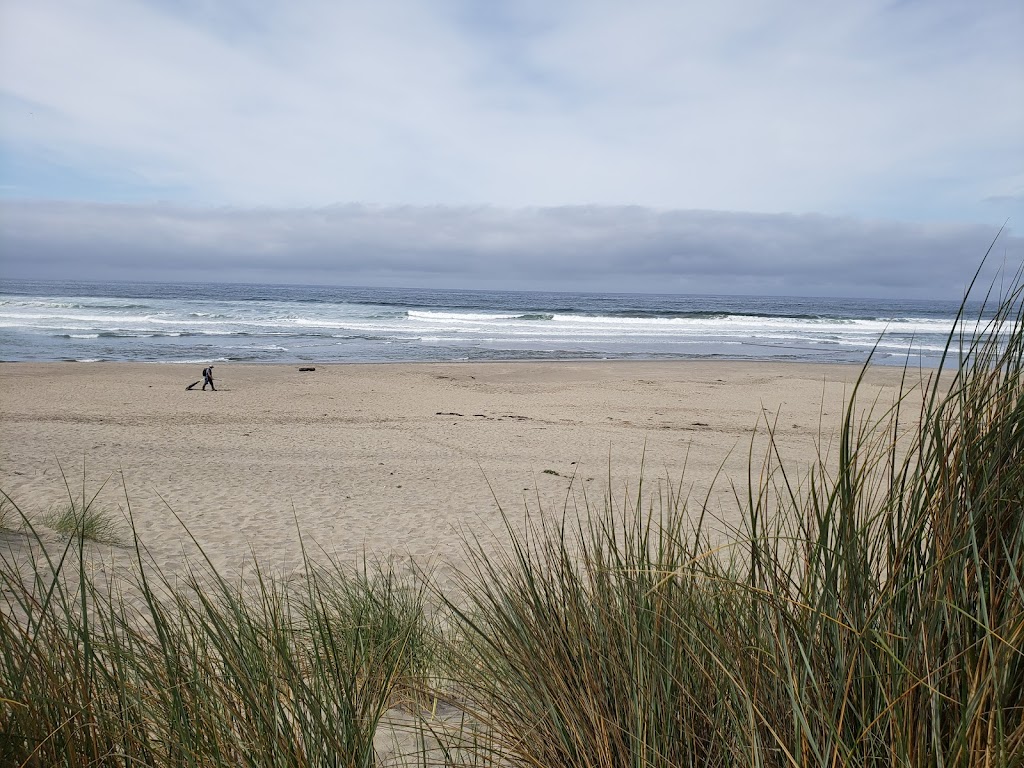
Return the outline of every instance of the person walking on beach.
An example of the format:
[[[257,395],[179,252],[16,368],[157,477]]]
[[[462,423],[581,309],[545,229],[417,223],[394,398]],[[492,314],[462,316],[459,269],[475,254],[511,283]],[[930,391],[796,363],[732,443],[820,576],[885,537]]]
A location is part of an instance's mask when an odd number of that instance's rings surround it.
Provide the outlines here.
[[[203,369],[203,384],[202,388],[205,392],[208,383],[212,391],[216,391],[213,379],[213,364]]]

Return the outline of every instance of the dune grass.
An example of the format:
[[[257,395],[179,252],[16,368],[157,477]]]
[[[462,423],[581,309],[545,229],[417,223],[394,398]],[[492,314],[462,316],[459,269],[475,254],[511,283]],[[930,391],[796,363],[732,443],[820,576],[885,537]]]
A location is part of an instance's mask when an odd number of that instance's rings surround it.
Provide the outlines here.
[[[14,513],[13,504],[9,498],[4,494],[0,493],[0,531],[7,530],[14,524]]]
[[[837,466],[823,460],[798,486],[773,448],[741,503],[746,523],[725,548],[716,548],[703,515],[687,508],[678,492],[648,502],[639,490],[634,501],[539,518],[523,535],[508,527],[512,546],[499,557],[477,551],[466,587],[472,603],[458,614],[465,631],[461,681],[472,709],[501,739],[495,750],[520,765],[557,766],[810,765],[1020,765],[1024,761],[1024,336],[1019,279],[977,337],[949,349],[960,356],[950,382],[937,372],[925,385],[918,427],[900,439],[904,397],[890,409],[859,411],[855,391],[840,430]]]
[[[89,541],[106,544],[121,545],[125,544],[125,534],[124,527],[110,511],[98,505],[93,501],[83,503],[75,499],[54,506],[43,518],[43,522],[53,530],[68,537],[81,537]]]
[[[712,533],[711,511],[683,496],[681,483],[651,494],[641,483],[622,501],[572,496],[560,513],[533,512],[524,531],[509,523],[506,549],[471,545],[458,601],[422,576],[402,576],[388,563],[352,569],[308,556],[302,576],[284,580],[256,568],[245,581],[230,581],[202,560],[172,580],[155,571],[136,536],[134,576],[123,584],[94,581],[85,568],[84,536],[70,537],[60,552],[48,551],[24,515],[26,557],[3,556],[0,568],[0,763],[5,765],[236,766],[376,766],[382,762],[375,739],[389,715],[401,711],[412,724],[410,764],[616,768],[656,766],[1015,766],[1024,756],[1024,322],[1020,274],[978,334],[950,337],[956,366],[916,385],[920,409],[907,414],[909,396],[890,407],[860,406],[854,391],[840,427],[836,454],[803,474],[788,466],[772,445],[762,463],[751,459],[750,488],[735,487],[744,525],[724,541]]]
[[[27,572],[5,560],[2,585],[6,601],[0,671],[5,709],[0,724],[0,763],[7,765],[375,765],[373,741],[381,716],[403,696],[403,688],[416,690],[431,632],[418,593],[384,566],[351,573],[332,563],[312,565],[298,581],[271,577],[258,568],[246,582],[229,583],[206,563],[195,564],[173,580],[153,573],[137,540],[136,580],[120,589],[99,587],[84,569],[80,537],[54,558],[32,538],[32,565]]]

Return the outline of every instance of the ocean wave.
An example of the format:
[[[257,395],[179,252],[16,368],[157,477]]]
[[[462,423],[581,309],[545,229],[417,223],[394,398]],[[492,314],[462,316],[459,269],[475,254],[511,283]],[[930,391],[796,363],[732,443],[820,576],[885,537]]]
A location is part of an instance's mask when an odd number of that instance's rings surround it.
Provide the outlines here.
[[[380,312],[368,315],[370,319],[378,320],[401,319],[409,318],[409,310],[394,310],[390,311]]]
[[[166,365],[207,365],[211,363],[227,363],[232,361],[231,357],[223,356],[215,357],[202,357],[174,359],[156,359],[151,362]]]
[[[424,320],[454,322],[492,322],[502,320],[515,319],[516,315],[493,313],[456,312],[433,310],[408,310],[408,316],[409,320]]]
[[[78,339],[95,339],[99,338],[108,339],[154,338],[167,337],[177,337],[179,334],[149,333],[145,333],[126,331],[98,331],[94,332],[72,333],[59,333],[51,334],[51,338]]]
[[[414,321],[429,321],[447,323],[458,323],[479,324],[502,323],[510,321],[525,321],[530,322],[555,320],[556,314],[551,312],[501,313],[456,312],[433,310],[408,310],[407,318]]]
[[[364,341],[391,341],[394,337],[386,335],[362,334],[334,334],[329,337],[332,338],[341,340]]]
[[[101,311],[106,310],[116,311],[133,310],[142,310],[153,309],[149,304],[90,302],[70,299],[66,300],[38,298],[28,300],[6,299],[0,302],[1,306],[22,307],[36,309],[81,310]]]
[[[290,348],[274,344],[270,344],[264,345],[257,344],[245,347],[233,346],[228,346],[227,349],[236,350],[243,350],[251,352],[288,352]]]

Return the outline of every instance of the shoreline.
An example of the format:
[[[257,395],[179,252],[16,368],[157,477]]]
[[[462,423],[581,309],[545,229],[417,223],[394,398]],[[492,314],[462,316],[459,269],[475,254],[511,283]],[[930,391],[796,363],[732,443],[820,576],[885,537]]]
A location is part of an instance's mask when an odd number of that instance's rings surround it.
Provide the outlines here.
[[[606,364],[671,365],[697,364],[724,365],[734,364],[747,365],[834,367],[862,369],[866,363],[851,361],[828,362],[802,360],[707,357],[638,357],[581,358],[533,358],[434,360],[383,360],[370,362],[355,360],[302,361],[298,360],[288,362],[251,360],[234,361],[217,358],[194,361],[160,360],[104,360],[94,359],[26,360],[0,360],[0,366],[11,365],[56,365],[185,366],[207,365],[273,367],[293,368],[311,366],[362,366],[497,365],[505,364],[514,365]],[[902,368],[904,364],[886,363],[879,360],[870,360],[869,367]],[[908,370],[932,371],[938,368],[921,366],[908,366]]]
[[[172,573],[182,565],[184,523],[218,567],[234,573],[251,556],[286,572],[300,561],[299,529],[307,541],[342,561],[356,562],[366,554],[445,564],[463,561],[463,536],[501,537],[503,510],[514,522],[528,509],[560,512],[577,493],[591,500],[635,498],[642,465],[646,492],[690,491],[692,504],[704,499],[725,524],[738,524],[729,478],[744,486],[751,454],[757,471],[767,443],[763,434],[771,423],[788,468],[808,466],[835,438],[845,400],[862,369],[861,365],[774,362],[590,360],[586,361],[308,364],[313,373],[290,364],[215,364],[216,393],[184,388],[201,375],[199,365],[185,376],[177,365],[142,363],[12,363],[0,366],[0,485],[34,522],[68,497],[84,494],[118,518],[130,507],[141,537],[159,565]],[[904,370],[885,366],[868,368],[859,403],[884,408],[892,403]]]

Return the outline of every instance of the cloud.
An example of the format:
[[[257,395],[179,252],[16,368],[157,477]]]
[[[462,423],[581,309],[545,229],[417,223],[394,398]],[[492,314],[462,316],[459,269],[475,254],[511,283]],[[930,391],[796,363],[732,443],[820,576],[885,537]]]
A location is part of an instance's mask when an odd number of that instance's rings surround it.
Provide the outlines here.
[[[343,205],[315,208],[202,208],[168,205],[22,202],[6,204],[0,211],[1,274],[10,278],[39,278],[263,282],[377,286],[887,297],[959,298],[997,230],[983,225],[909,224],[814,215],[783,215],[600,206],[529,208]],[[1008,231],[999,238],[991,264],[1019,265],[1024,257],[1024,240]]]
[[[69,177],[93,181],[74,185],[77,198],[127,201],[168,199],[197,204],[296,207],[341,203],[533,206],[634,204],[659,208],[815,212],[871,217],[994,221],[1004,214],[983,200],[1017,194],[1024,165],[1024,104],[1018,97],[1024,76],[1024,9],[1014,0],[967,4],[954,0],[894,4],[884,0],[816,6],[801,2],[678,3],[673,0],[492,3],[397,0],[369,4],[311,0],[286,3],[9,0],[0,12],[0,147],[24,169],[4,194],[24,198],[66,198]]]

